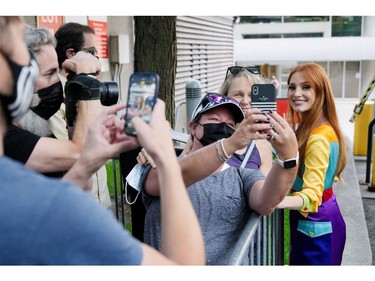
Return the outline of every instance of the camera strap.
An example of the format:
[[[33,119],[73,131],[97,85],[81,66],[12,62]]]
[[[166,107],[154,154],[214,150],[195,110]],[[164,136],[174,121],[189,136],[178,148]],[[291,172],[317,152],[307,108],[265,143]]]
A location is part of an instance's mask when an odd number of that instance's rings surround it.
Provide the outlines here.
[[[70,80],[67,81],[65,87],[65,93],[67,96],[71,96],[76,100],[91,100],[100,99],[100,81],[86,74],[80,74],[75,76]]]
[[[240,168],[244,169],[246,165],[255,146],[256,142],[255,138],[254,140],[252,140],[250,144],[248,146],[246,152],[246,154],[241,164]]]
[[[68,79],[65,85],[65,99],[66,109],[67,125],[72,127],[77,114],[76,103],[79,100],[95,100],[100,99],[101,94],[100,91],[100,81],[86,74],[82,74],[76,75]]]

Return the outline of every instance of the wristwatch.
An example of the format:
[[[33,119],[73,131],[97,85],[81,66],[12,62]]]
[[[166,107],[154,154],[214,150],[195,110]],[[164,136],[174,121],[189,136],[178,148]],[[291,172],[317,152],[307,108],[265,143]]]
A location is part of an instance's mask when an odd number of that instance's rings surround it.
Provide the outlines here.
[[[285,169],[289,169],[294,167],[297,166],[299,158],[299,154],[297,151],[297,156],[294,158],[287,159],[283,161],[284,160],[279,159],[278,154],[277,157],[277,161],[280,165],[281,167]]]

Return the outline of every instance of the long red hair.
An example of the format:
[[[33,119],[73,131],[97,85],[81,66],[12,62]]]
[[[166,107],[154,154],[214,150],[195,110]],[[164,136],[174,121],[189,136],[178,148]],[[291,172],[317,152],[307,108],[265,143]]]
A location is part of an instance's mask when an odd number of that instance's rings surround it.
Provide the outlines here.
[[[295,112],[289,103],[288,108],[287,119],[296,133],[299,149],[300,159],[300,163],[303,163],[308,137],[313,130],[315,128],[321,124],[323,119],[332,126],[337,136],[339,144],[339,158],[336,172],[336,176],[341,180],[341,174],[347,163],[347,156],[346,145],[343,134],[340,128],[332,88],[327,74],[323,67],[315,63],[298,64],[290,73],[287,82],[288,86],[290,83],[291,77],[298,72],[302,74],[307,82],[315,91],[315,102],[311,108],[307,113],[303,113]]]

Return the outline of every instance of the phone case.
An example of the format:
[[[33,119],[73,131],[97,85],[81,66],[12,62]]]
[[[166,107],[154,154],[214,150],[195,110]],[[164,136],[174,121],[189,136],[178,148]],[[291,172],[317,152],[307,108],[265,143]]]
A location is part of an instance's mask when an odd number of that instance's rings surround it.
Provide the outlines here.
[[[144,121],[148,123],[151,119],[151,115],[158,95],[159,83],[159,76],[155,73],[134,72],[131,76],[129,81],[129,85],[127,103],[125,118],[125,133],[129,135],[137,135],[132,125],[131,120],[135,115],[141,117]]]
[[[268,112],[275,111],[277,110],[276,101],[276,93],[275,86],[272,84],[253,84],[251,90],[251,106],[262,110],[262,112]]]

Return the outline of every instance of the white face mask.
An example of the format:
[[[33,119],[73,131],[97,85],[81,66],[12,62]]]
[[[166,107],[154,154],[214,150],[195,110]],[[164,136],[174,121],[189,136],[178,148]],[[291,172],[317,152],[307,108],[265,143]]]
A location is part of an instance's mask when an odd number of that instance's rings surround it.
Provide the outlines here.
[[[127,203],[131,205],[132,204],[137,200],[138,196],[142,190],[142,184],[140,181],[142,175],[145,167],[138,164],[137,163],[129,173],[126,178],[125,191],[125,199]],[[127,187],[128,185],[138,191],[136,197],[133,202],[129,202],[127,198]]]
[[[33,95],[36,81],[38,77],[39,73],[38,65],[32,53],[30,52],[31,60],[29,66],[22,66],[14,62],[13,60],[6,56],[7,62],[12,73],[14,84],[12,95],[8,96],[0,95],[1,105],[4,107],[5,117],[9,125],[13,121],[17,121],[29,110]]]

